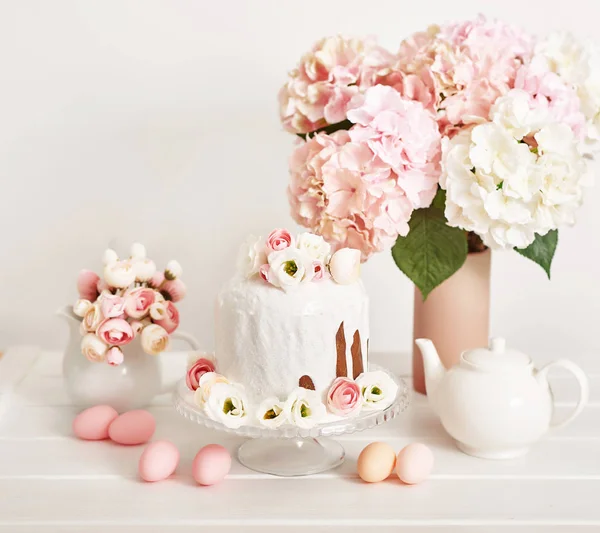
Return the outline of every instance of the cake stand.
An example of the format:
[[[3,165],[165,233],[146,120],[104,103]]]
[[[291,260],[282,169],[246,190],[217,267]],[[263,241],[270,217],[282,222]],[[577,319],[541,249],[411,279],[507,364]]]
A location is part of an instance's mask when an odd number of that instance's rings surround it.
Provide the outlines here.
[[[193,422],[214,429],[249,438],[237,450],[238,460],[245,466],[255,471],[284,477],[309,475],[325,471],[337,467],[344,461],[345,451],[341,444],[329,437],[365,430],[384,423],[392,419],[407,408],[410,402],[409,391],[404,380],[397,378],[388,371],[375,365],[369,365],[371,370],[383,370],[398,384],[398,392],[393,402],[386,409],[374,411],[364,411],[352,418],[337,418],[307,429],[286,425],[276,429],[271,429],[256,425],[246,425],[236,429],[232,429],[208,417],[201,408],[195,404],[192,393],[183,380],[178,383],[173,396],[176,410],[183,416]]]

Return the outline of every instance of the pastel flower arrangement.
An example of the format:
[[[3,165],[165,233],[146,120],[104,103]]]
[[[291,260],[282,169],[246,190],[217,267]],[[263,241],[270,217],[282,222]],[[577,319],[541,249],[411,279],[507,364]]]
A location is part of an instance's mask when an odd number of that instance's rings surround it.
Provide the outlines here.
[[[239,254],[238,267],[241,274],[247,278],[258,277],[264,281],[285,291],[293,290],[302,284],[321,281],[330,277],[340,284],[350,284],[358,280],[360,273],[360,251],[349,248],[341,249],[331,255],[331,247],[322,236],[310,233],[303,233],[294,238],[287,229],[274,229],[266,239],[250,236],[242,246]]]
[[[431,27],[404,40],[396,54],[385,51],[373,41],[338,36],[322,39],[304,56],[279,93],[282,126],[303,139],[290,157],[290,180],[288,195],[294,220],[323,237],[335,248],[347,246],[360,250],[363,262],[373,254],[390,248],[398,267],[419,287],[424,297],[462,266],[468,253],[491,249],[512,249],[542,266],[549,276],[558,238],[558,228],[572,224],[590,180],[589,160],[600,144],[600,47],[580,44],[569,34],[556,33],[540,40],[515,27],[480,16],[475,19]]]
[[[112,366],[119,366],[124,360],[123,348],[138,337],[145,353],[156,356],[168,348],[170,335],[178,328],[180,320],[179,312],[175,304],[185,296],[186,288],[181,279],[182,269],[177,261],[170,261],[163,272],[158,271],[154,262],[146,257],[146,251],[143,245],[137,243],[132,246],[130,258],[121,260],[113,249],[106,250],[103,257],[103,277],[89,270],[82,270],[78,276],[77,285],[79,297],[73,307],[74,314],[81,318],[80,331],[82,338],[81,346],[82,354],[94,362],[104,362]]]
[[[269,429],[276,429],[284,425],[292,425],[306,430],[326,421],[327,413],[336,417],[345,418],[358,415],[362,411],[382,410],[390,406],[396,398],[398,386],[388,374],[382,371],[365,372],[353,380],[349,378],[339,377],[334,380],[325,398],[313,390],[300,387],[293,390],[284,401],[275,396],[264,399],[259,405],[251,405],[249,401],[243,385],[231,382],[224,376],[216,372],[213,356],[206,354],[195,354],[189,362],[186,377],[186,385],[193,393],[194,401],[208,417],[232,429],[236,429],[244,425],[257,424]]]

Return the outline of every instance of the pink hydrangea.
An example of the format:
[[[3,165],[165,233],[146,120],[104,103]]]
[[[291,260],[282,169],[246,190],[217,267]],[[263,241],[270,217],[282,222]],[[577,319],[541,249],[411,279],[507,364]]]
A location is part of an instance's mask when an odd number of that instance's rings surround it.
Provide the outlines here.
[[[361,250],[363,261],[372,254],[392,246],[399,235],[407,235],[413,210],[430,204],[436,192],[440,170],[439,164],[441,138],[434,118],[419,103],[404,99],[391,87],[376,86],[367,90],[364,96],[354,98],[347,116],[356,123],[348,132],[340,131],[330,135],[318,134],[296,149],[290,160],[291,181],[289,191],[292,214],[297,222],[320,234],[336,247],[349,247]]]
[[[535,56],[530,63],[524,65],[518,70],[515,82],[515,88],[521,89],[532,96],[532,106],[547,110],[554,121],[568,124],[580,140],[585,136],[586,126],[586,119],[581,110],[580,100],[574,87],[566,83],[563,78],[551,71],[547,60],[540,56]]]
[[[434,109],[438,114],[438,120],[443,134],[452,135],[463,125],[487,120],[490,108],[497,98],[513,88],[517,72],[520,66],[532,56],[533,42],[529,35],[516,28],[501,22],[480,16],[473,20],[448,24],[439,28],[433,27],[426,32],[418,33],[402,43],[400,48],[398,69],[407,74],[417,75],[427,86],[429,80]]]
[[[322,39],[316,43],[310,51],[303,56],[297,68],[291,72],[288,81],[279,92],[280,116],[285,129],[293,133],[303,133],[312,132],[329,124],[333,124],[345,120],[347,107],[352,97],[369,84],[373,77],[373,73],[382,64],[388,61],[391,55],[377,45],[373,40],[349,39],[339,36],[335,36]]]

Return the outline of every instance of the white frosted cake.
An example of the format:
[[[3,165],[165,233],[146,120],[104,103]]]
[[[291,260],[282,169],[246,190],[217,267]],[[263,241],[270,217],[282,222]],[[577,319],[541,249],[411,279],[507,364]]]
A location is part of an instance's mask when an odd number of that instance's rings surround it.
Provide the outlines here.
[[[242,249],[238,273],[221,291],[216,304],[215,356],[213,360],[202,358],[190,364],[187,382],[197,404],[203,407],[208,416],[232,428],[247,424],[274,428],[288,423],[305,428],[341,417],[357,416],[362,410],[383,409],[391,404],[396,397],[397,385],[385,372],[368,372],[369,325],[368,318],[368,298],[360,278],[360,251],[346,248],[331,254],[330,246],[319,236],[305,232],[294,239],[287,230],[275,230],[265,239],[250,238]]]

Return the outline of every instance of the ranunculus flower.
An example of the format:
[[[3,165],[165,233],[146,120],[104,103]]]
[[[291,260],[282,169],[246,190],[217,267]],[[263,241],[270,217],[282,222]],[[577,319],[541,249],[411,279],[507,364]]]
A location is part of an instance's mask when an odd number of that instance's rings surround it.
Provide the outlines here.
[[[148,324],[152,322],[144,323],[143,321],[135,320],[131,320],[130,323],[131,326],[134,334],[134,336],[138,336],[146,325],[150,325]]]
[[[76,301],[76,302],[73,306],[73,310],[74,314],[80,317],[83,317],[92,305],[92,303],[88,300],[84,299],[80,299]]]
[[[198,389],[200,380],[203,375],[210,372],[215,372],[215,366],[214,361],[205,356],[207,354],[202,354],[199,358],[192,362],[186,374],[186,383],[189,389],[195,391]]]
[[[151,306],[155,303],[156,293],[152,288],[141,288],[135,289],[125,295],[125,311],[128,316],[135,319],[141,319],[148,315]]]
[[[371,371],[362,374],[355,380],[361,392],[363,409],[372,410],[377,410],[384,409],[391,405],[395,399],[398,390],[398,386],[394,381],[386,372],[380,371]]]
[[[118,346],[113,346],[107,351],[106,356],[106,362],[111,366],[117,366],[123,363],[124,357],[122,350]]]
[[[152,260],[148,259],[139,259],[134,262],[134,266],[136,273],[136,281],[143,282],[147,282],[151,280],[156,272],[156,265]]]
[[[100,362],[104,361],[106,352],[108,347],[105,342],[93,333],[88,333],[83,336],[81,343],[81,350],[83,355],[89,360],[93,362]]]
[[[289,421],[299,427],[307,429],[313,427],[317,424],[322,421],[326,414],[326,409],[319,394],[315,391],[299,387],[291,392],[285,403],[285,410]]]
[[[199,385],[194,394],[194,400],[198,406],[203,407],[210,395],[213,386],[219,383],[230,384],[229,380],[223,376],[215,372],[205,372],[199,379]]]
[[[182,268],[180,264],[175,260],[170,260],[167,264],[164,273],[166,280],[174,280],[181,277],[182,273]]]
[[[362,405],[362,397],[360,389],[357,383],[351,379],[343,377],[338,377],[333,382],[327,394],[327,406],[330,412],[335,415],[344,417],[349,416],[358,412]]]
[[[103,293],[99,300],[102,314],[105,319],[112,318],[122,318],[124,314],[125,310],[125,300],[123,297],[116,295],[112,295],[109,293]]]
[[[293,245],[293,238],[288,230],[282,229],[274,229],[268,236],[266,240],[266,244],[267,254],[283,250]]]
[[[259,272],[261,265],[265,264],[267,260],[265,243],[262,237],[256,237],[252,235],[249,235],[244,243],[242,244],[238,253],[237,263],[237,267],[240,273],[246,278],[250,278]]]
[[[313,273],[312,274],[312,281],[320,281],[326,278],[326,268],[323,262],[319,261],[313,261],[312,266]]]
[[[110,287],[121,288],[127,288],[134,283],[136,277],[136,273],[133,261],[126,260],[110,264],[105,266],[103,272],[105,281],[107,282]]]
[[[102,261],[104,266],[109,265],[118,262],[119,259],[117,253],[112,249],[106,249],[103,255]]]
[[[98,327],[104,319],[101,310],[100,305],[96,302],[89,307],[83,317],[81,325],[81,332],[95,332]]]
[[[165,319],[167,314],[166,309],[166,302],[156,302],[150,306],[149,313],[150,318],[154,321],[159,321]]]
[[[119,318],[113,318],[104,321],[98,328],[97,335],[107,344],[111,346],[121,346],[127,344],[133,339],[134,335],[133,331],[130,325],[126,320]]]
[[[331,252],[331,245],[325,241],[323,237],[314,233],[304,232],[297,237],[296,244],[297,248],[305,252],[313,259],[324,264],[328,259]]]
[[[98,282],[100,278],[97,274],[89,270],[81,270],[78,276],[77,283],[77,288],[80,298],[91,302],[95,302],[99,294],[97,288]]]
[[[157,271],[148,282],[149,286],[155,289],[159,289],[162,284],[165,280],[165,277],[163,272],[161,272]]]
[[[212,386],[207,399],[204,404],[205,411],[211,419],[223,423],[226,427],[234,429],[239,427],[246,423],[248,419],[248,402],[243,387],[237,384],[217,383]]]
[[[156,324],[147,325],[142,331],[141,336],[141,344],[145,353],[152,355],[157,355],[166,350],[169,344],[169,335],[162,327]]]
[[[145,259],[147,255],[145,246],[140,243],[135,243],[131,245],[130,253],[132,258],[135,259]]]
[[[350,284],[356,282],[360,276],[360,264],[361,255],[359,250],[348,248],[342,248],[333,254],[329,266],[330,273],[334,280],[339,284]]]
[[[257,412],[257,418],[260,424],[268,428],[273,429],[277,428],[286,423],[288,419],[287,417],[288,413],[285,407],[285,402],[280,401],[277,397],[271,397],[264,400],[259,406]]]
[[[164,298],[171,301],[176,302],[182,300],[185,296],[187,290],[186,286],[181,279],[177,278],[172,280],[166,279],[165,280],[160,287],[160,291]]]
[[[179,313],[176,307],[172,301],[167,301],[165,307],[165,316],[161,319],[155,320],[155,323],[161,326],[166,330],[168,334],[172,333],[178,328],[180,320]]]
[[[297,286],[305,279],[308,257],[302,252],[295,248],[287,248],[280,251],[271,253],[268,258],[270,268],[267,280],[276,286],[288,290]]]

